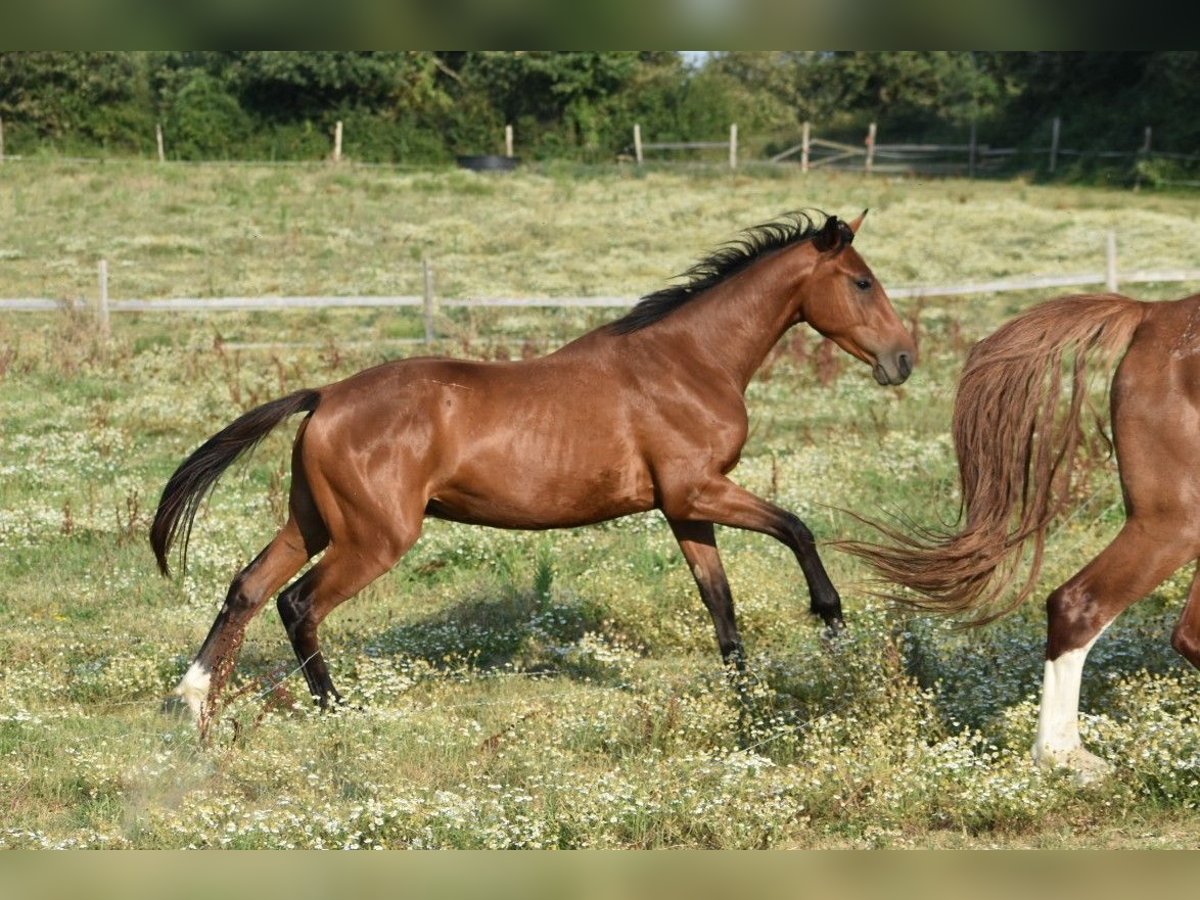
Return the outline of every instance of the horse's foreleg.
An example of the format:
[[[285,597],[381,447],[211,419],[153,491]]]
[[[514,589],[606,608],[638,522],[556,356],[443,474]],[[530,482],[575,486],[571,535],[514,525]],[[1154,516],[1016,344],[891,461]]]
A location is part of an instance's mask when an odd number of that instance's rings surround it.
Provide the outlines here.
[[[688,491],[687,501],[663,507],[668,517],[688,521],[703,521],[768,534],[788,546],[793,552],[805,578],[810,596],[810,610],[834,630],[840,629],[844,623],[840,598],[830,579],[818,554],[813,534],[797,516],[755,495],[723,477],[706,483],[701,491]]]
[[[1078,704],[1082,670],[1088,652],[1099,636],[1125,608],[1148,593],[1195,554],[1168,526],[1149,533],[1137,520],[1130,519],[1112,542],[1093,561],[1050,595],[1047,601],[1048,635],[1042,697],[1033,757],[1041,765],[1061,765],[1075,769],[1080,780],[1089,780],[1105,773],[1110,765],[1082,748],[1078,727]]]
[[[294,520],[290,520],[276,537],[231,583],[226,599],[196,657],[174,693],[188,705],[197,720],[202,735],[206,734],[221,693],[231,674],[249,622],[275,592],[302,567],[312,554]]]
[[[733,664],[739,672],[744,671],[745,665],[742,642],[736,624],[731,590],[715,542],[714,528],[711,522],[690,522],[669,518],[668,522],[677,540],[698,587],[701,597],[715,624],[719,649],[726,664]]]

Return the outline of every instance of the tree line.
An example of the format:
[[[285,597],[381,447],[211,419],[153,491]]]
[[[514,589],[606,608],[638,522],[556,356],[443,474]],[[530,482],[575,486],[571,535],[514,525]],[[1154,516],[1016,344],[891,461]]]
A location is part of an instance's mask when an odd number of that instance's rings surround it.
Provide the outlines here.
[[[713,52],[699,65],[671,51],[9,51],[0,53],[0,106],[8,154],[154,154],[156,124],[168,135],[168,157],[176,159],[318,159],[328,155],[333,122],[345,122],[348,157],[371,162],[438,163],[459,155],[499,151],[506,124],[515,127],[519,154],[528,158],[605,162],[628,150],[634,122],[657,142],[719,138],[733,121],[764,155],[793,143],[802,121],[809,121],[825,135],[860,139],[866,122],[876,121],[881,132],[910,140],[958,140],[973,123],[981,142],[1018,147],[1045,143],[1050,119],[1061,116],[1063,143],[1083,150],[1135,148],[1150,125],[1157,145],[1188,154],[1200,150],[1200,119],[1186,114],[1200,74],[1200,54],[1194,51],[743,51]]]

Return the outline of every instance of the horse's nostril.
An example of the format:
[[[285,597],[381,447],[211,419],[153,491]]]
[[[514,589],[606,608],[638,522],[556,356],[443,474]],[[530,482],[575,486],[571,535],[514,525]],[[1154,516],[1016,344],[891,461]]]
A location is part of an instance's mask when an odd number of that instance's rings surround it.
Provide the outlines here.
[[[912,372],[911,356],[906,352],[901,352],[898,356],[898,367],[901,377],[906,379]]]

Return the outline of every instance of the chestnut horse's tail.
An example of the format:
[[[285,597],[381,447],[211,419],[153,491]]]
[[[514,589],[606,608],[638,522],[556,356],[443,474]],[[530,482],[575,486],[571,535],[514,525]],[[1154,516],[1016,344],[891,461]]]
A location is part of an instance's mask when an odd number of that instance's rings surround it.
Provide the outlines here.
[[[1109,370],[1129,345],[1143,317],[1144,304],[1126,297],[1111,294],[1065,296],[1042,304],[1012,320],[973,347],[964,366],[954,407],[953,428],[961,485],[960,529],[956,533],[922,528],[915,535],[868,521],[888,537],[887,547],[853,540],[840,543],[841,548],[867,561],[882,577],[915,593],[891,594],[894,599],[926,610],[950,614],[974,612],[969,624],[976,625],[994,620],[1019,606],[1032,593],[1041,567],[1047,526],[1068,503],[1071,468],[1083,434],[1079,422],[1087,394],[1088,362],[1097,355]],[[1034,550],[1026,577],[1015,595],[1004,597],[1020,570],[1023,545],[1032,538]],[[1063,380],[1070,381],[1070,400],[1062,411]]]
[[[163,575],[169,575],[168,553],[182,530],[181,556],[184,566],[193,519],[206,494],[213,488],[221,475],[237,458],[254,447],[274,428],[287,417],[299,412],[314,412],[321,396],[317,390],[302,390],[252,409],[210,438],[181,464],[165,486],[150,532],[150,542]]]

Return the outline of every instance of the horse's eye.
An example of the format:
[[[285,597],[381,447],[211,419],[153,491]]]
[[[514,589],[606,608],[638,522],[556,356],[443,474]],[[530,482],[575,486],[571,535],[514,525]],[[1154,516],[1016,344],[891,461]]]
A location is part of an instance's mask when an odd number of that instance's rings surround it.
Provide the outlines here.
[[[868,291],[872,286],[872,280],[867,277],[856,279],[855,284],[858,289],[862,291]]]

